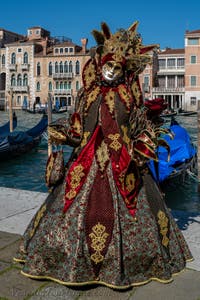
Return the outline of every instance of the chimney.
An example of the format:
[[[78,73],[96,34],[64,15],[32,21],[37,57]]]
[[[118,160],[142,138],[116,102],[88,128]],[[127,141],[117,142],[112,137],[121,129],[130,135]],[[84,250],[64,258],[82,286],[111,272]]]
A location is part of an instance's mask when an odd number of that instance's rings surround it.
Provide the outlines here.
[[[46,56],[47,52],[47,45],[48,37],[46,37],[41,43],[41,44],[43,48],[43,55]]]
[[[86,53],[86,48],[88,41],[88,39],[87,38],[83,38],[81,39],[82,47],[82,51],[85,55]]]

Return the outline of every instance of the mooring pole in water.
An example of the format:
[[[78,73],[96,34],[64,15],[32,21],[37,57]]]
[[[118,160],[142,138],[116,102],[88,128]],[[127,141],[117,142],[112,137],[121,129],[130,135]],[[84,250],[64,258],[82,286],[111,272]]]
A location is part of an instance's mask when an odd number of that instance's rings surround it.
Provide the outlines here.
[[[9,114],[10,128],[10,132],[13,132],[13,108],[12,110],[13,104],[13,91],[11,90],[8,97],[9,105]]]
[[[198,142],[197,143],[198,150],[197,148],[197,156],[198,172],[198,191],[200,194],[200,100],[198,100],[198,104],[197,119],[197,130],[198,128],[197,135],[198,135],[197,138]]]
[[[48,95],[48,104],[47,108],[48,118],[48,126],[52,121],[52,99],[51,99],[52,97],[50,93]],[[52,145],[48,136],[48,155],[49,157],[52,152]]]

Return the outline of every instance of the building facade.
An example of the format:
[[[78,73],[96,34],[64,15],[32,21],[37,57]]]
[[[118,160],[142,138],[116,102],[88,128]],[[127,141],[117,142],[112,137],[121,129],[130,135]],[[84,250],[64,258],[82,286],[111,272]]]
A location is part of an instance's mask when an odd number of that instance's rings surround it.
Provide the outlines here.
[[[12,94],[12,104],[14,109],[31,108],[37,105],[42,106],[46,106],[49,97],[51,97],[53,106],[67,106],[68,110],[73,109],[78,90],[82,85],[82,70],[85,63],[90,57],[87,47],[87,39],[81,39],[81,46],[74,44],[71,39],[63,37],[51,37],[50,32],[40,27],[32,27],[28,29],[27,37],[17,36],[16,40],[8,39],[2,43],[0,50],[0,98],[5,107],[7,106],[9,94]]]

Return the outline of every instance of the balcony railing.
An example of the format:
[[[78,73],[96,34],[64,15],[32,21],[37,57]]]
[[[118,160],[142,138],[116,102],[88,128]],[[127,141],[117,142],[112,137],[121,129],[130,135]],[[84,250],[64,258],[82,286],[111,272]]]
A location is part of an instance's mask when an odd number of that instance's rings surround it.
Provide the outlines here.
[[[25,63],[23,64],[21,64],[20,67],[21,70],[27,70],[28,72],[29,68],[29,64]]]
[[[52,76],[53,74],[53,79],[72,79],[73,77],[73,73],[71,72],[69,73],[53,73]]]
[[[14,92],[28,92],[29,91],[29,87],[27,86],[11,86],[10,85],[9,90],[12,90]]]
[[[15,64],[9,64],[8,67],[9,70],[12,71],[16,71],[17,69],[17,65]]]
[[[185,92],[185,88],[183,87],[170,88],[162,87],[154,87],[153,89],[152,87],[152,92],[156,92],[159,93],[157,92],[164,93],[171,93],[169,92],[173,93],[177,92],[181,93]]]
[[[54,95],[71,95],[72,93],[72,89],[54,89]]]

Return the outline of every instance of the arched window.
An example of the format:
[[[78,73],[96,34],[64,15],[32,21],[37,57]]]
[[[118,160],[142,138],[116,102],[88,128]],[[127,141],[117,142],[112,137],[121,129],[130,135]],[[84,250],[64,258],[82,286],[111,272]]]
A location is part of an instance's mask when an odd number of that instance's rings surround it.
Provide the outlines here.
[[[18,74],[17,79],[17,86],[22,86],[22,78],[21,74]]]
[[[59,83],[60,82],[56,81],[56,89],[59,89]]]
[[[70,61],[69,64],[69,72],[72,73],[73,71],[72,61]]]
[[[40,82],[37,82],[36,86],[36,90],[39,91],[40,91]]]
[[[39,61],[37,64],[37,72],[36,70],[37,76],[40,76],[41,72],[41,68],[40,63]]]
[[[48,71],[49,75],[52,75],[52,63],[50,62],[48,67]]]
[[[26,74],[24,74],[23,79],[23,86],[27,86],[28,84],[28,75]]]
[[[49,91],[52,91],[52,82],[50,80],[48,87]]]
[[[2,65],[5,65],[5,55],[3,53],[2,58]]]
[[[58,68],[58,64],[59,63],[55,62],[55,73],[58,73],[59,72]]]
[[[64,73],[68,73],[68,63],[69,62],[65,61],[64,66]]]
[[[76,91],[80,90],[79,89],[79,81],[76,81]]]
[[[80,65],[79,61],[76,61],[75,70],[76,74],[79,75],[80,73]]]
[[[11,55],[11,64],[16,64],[16,55],[17,54],[13,53]]]
[[[60,62],[60,73],[63,73],[63,62]]]
[[[71,89],[71,81],[69,81],[68,84],[68,89]]]
[[[60,85],[60,89],[63,90],[63,82],[61,80]]]
[[[28,53],[26,52],[24,53],[23,62],[24,64],[28,64]]]
[[[69,96],[68,99],[68,106],[71,106],[71,96]]]
[[[66,80],[64,83],[64,88],[66,91],[68,86]]]
[[[12,74],[11,79],[11,86],[15,86],[16,85],[16,81],[15,74]]]

